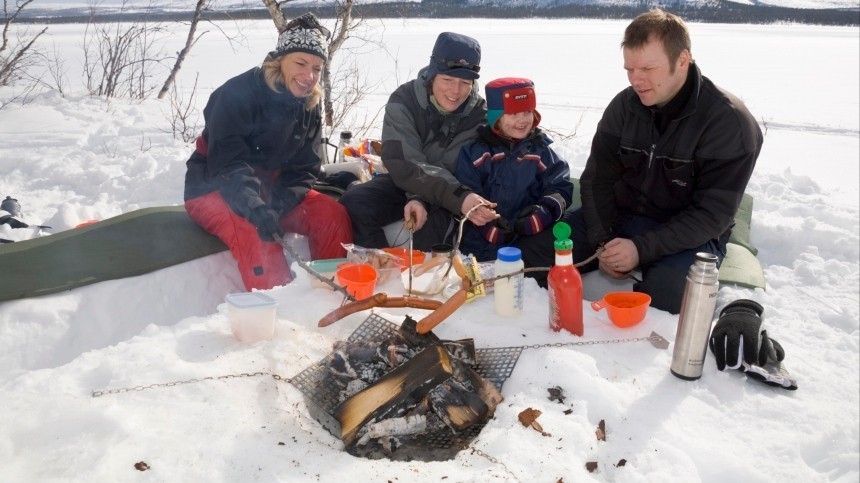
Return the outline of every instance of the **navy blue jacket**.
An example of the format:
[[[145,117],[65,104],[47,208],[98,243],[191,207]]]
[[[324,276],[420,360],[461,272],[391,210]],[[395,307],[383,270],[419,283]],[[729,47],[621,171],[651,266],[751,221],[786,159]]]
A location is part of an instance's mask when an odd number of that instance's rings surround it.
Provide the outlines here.
[[[185,182],[185,201],[218,190],[233,211],[246,219],[255,207],[265,204],[270,205],[283,217],[301,202],[319,175],[321,164],[320,154],[321,118],[319,105],[309,111],[305,107],[307,99],[294,97],[283,85],[279,86],[283,92],[274,92],[265,84],[262,68],[256,67],[229,80],[212,93],[204,110],[205,127],[203,131],[203,146],[198,140],[198,148],[188,160]]]
[[[478,131],[480,139],[461,148],[456,173],[457,179],[465,186],[490,201],[497,203],[496,210],[502,218],[512,223],[521,210],[537,203],[545,196],[559,195],[563,201],[562,212],[570,206],[573,191],[568,164],[549,147],[553,141],[537,127],[527,139],[515,142],[499,137],[488,126],[481,126]],[[463,254],[474,254],[480,262],[495,259],[498,246],[490,244],[470,223],[465,223],[465,227],[473,227],[465,231],[460,248]],[[517,245],[516,238],[509,245]]]

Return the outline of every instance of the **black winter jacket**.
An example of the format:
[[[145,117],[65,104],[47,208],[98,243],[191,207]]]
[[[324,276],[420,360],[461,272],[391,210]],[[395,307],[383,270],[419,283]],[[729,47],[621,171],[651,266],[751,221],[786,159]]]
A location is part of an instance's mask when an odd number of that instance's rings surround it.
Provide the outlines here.
[[[321,114],[319,106],[309,111],[305,109],[306,99],[296,98],[281,84],[282,92],[275,93],[265,84],[262,68],[256,67],[229,80],[212,93],[204,110],[205,126],[202,139],[198,141],[198,150],[188,159],[185,183],[185,200],[191,199],[218,190],[233,211],[247,219],[252,209],[265,204],[270,205],[283,217],[301,202],[319,175],[321,166],[320,153]]]
[[[478,125],[486,122],[486,102],[478,93],[478,86],[476,82],[469,97],[458,112],[443,114],[430,102],[430,95],[425,85],[426,68],[420,72],[417,78],[398,87],[390,97],[385,109],[382,133],[382,147],[381,158],[396,185],[410,196],[414,195],[423,201],[440,206],[455,214],[459,214],[463,199],[471,192],[457,181],[454,174],[460,149],[463,145],[475,139]]]
[[[691,96],[679,116],[669,123],[661,135],[656,128],[652,111],[643,105],[631,86],[618,94],[607,107],[595,133],[590,154],[581,178],[582,206],[592,247],[615,238],[620,217],[624,215],[644,216],[662,222],[658,229],[633,237],[642,265],[669,255],[694,248],[714,239],[728,240],[735,215],[753,170],[763,142],[763,137],[757,122],[739,99],[716,86],[693,64]]]

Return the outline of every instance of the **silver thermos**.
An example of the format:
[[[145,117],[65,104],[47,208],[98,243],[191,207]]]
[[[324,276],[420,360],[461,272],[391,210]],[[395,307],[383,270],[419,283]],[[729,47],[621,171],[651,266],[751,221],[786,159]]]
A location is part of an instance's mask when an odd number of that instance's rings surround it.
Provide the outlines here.
[[[715,308],[719,284],[718,280],[717,257],[709,253],[699,252],[686,277],[686,284],[681,304],[670,372],[681,379],[695,380],[701,377]]]

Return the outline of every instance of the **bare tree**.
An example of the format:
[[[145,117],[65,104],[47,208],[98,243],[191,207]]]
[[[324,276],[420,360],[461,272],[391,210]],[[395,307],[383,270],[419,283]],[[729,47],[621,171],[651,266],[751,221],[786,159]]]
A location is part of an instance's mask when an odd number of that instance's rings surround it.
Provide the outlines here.
[[[96,7],[90,4],[90,16],[84,34],[84,73],[87,89],[91,94],[109,97],[126,97],[143,99],[158,87],[151,82],[155,70],[167,58],[157,47],[167,30],[158,23],[152,24],[145,20],[128,23],[96,24]],[[121,5],[121,10],[126,10],[127,0]]]
[[[177,55],[174,66],[156,98],[163,99],[173,84],[177,75],[186,56],[193,46],[206,32],[201,33],[199,36],[196,36],[197,27],[203,11],[207,4],[207,0],[198,0],[196,6],[184,47]],[[196,85],[196,77],[195,79],[195,87]]]
[[[283,12],[277,0],[262,0],[264,4],[267,8],[274,23],[276,28],[280,32],[284,30],[286,26],[286,20],[284,17]]]
[[[174,139],[179,138],[186,142],[194,141],[199,133],[198,121],[199,117],[198,112],[195,106],[195,100],[197,85],[199,74],[197,74],[188,100],[184,99],[180,89],[174,83],[169,90],[170,112],[166,117],[170,125],[170,132]]]
[[[38,53],[34,47],[36,40],[47,31],[47,26],[31,37],[27,37],[26,32],[23,37],[17,37],[16,42],[13,44],[9,37],[12,23],[16,20],[21,13],[33,0],[17,0],[13,6],[9,5],[9,0],[3,0],[3,9],[4,19],[2,33],[0,40],[0,86],[7,86],[12,85],[25,76],[25,72],[27,68],[38,62]]]

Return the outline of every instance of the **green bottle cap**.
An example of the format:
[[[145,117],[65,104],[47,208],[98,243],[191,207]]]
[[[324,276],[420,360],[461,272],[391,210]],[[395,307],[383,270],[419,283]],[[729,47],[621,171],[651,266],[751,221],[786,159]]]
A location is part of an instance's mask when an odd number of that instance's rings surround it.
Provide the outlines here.
[[[573,247],[572,241],[570,240],[571,230],[570,226],[564,222],[559,222],[554,225],[552,232],[556,239],[554,246],[557,251],[570,251]]]

